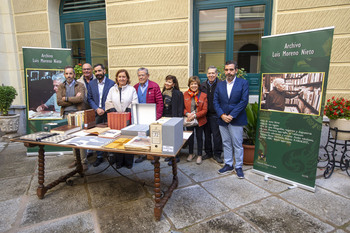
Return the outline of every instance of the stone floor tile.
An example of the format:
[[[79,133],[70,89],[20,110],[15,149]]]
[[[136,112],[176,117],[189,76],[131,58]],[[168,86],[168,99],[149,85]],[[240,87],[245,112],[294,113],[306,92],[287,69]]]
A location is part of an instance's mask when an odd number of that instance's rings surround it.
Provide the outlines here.
[[[296,188],[284,193],[280,194],[281,197],[301,208],[312,213],[320,218],[328,221],[333,223],[337,225],[342,225],[350,221],[350,200],[339,195],[336,195],[328,191],[318,187],[315,193]]]
[[[46,156],[45,157],[45,171],[53,171],[58,170],[67,169],[70,164],[75,160],[74,156],[71,154],[66,154],[62,155]]]
[[[11,142],[7,148],[3,151],[1,153],[0,160],[0,164],[3,164],[7,166],[2,166],[0,170],[0,179],[14,177],[28,176],[33,174],[35,171],[37,160],[36,158],[28,157],[25,155],[26,151],[26,147],[23,147],[23,143],[17,144],[16,142],[16,146],[20,148],[14,150],[14,146]],[[22,149],[24,148],[25,150]]]
[[[335,233],[346,233],[344,230],[338,229],[335,231],[333,232]]]
[[[65,218],[54,221],[46,222],[42,224],[34,226],[35,227],[29,227],[23,228],[18,231],[18,233],[49,233],[53,232],[58,233],[69,233],[67,232],[82,233],[95,232],[94,227],[94,222],[91,213],[81,213],[83,214],[78,214],[73,216],[69,216]]]
[[[274,179],[270,178],[266,181],[264,180],[264,176],[260,175],[256,173],[252,172],[252,170],[248,170],[250,171],[245,172],[245,178],[250,181],[254,183],[256,185],[264,189],[274,193],[279,193],[283,191],[287,190],[290,185],[283,183]]]
[[[144,160],[143,162],[139,163],[135,163],[133,164],[133,168],[131,169],[134,173],[138,173],[152,170],[152,171],[154,170],[154,166],[151,162],[151,160]],[[163,158],[160,158],[160,166],[161,168],[169,166],[166,164],[168,163],[163,162]],[[134,157],[134,162],[138,157],[136,154]]]
[[[183,228],[191,225],[218,214],[224,212],[228,210],[226,207],[213,197],[201,187],[197,185],[192,186],[174,190],[172,195],[164,209],[164,213],[172,222],[177,229]]]
[[[8,142],[0,142],[0,153],[5,149],[8,144]]]
[[[91,198],[91,203],[93,207],[98,208],[104,207],[105,205],[112,206],[125,202],[145,197],[146,193],[141,184],[128,179],[124,177],[113,178],[115,179],[106,180],[102,182],[89,183],[88,187]],[[132,175],[131,179],[138,181],[136,177]]]
[[[161,189],[164,191],[168,189],[172,182],[173,176],[171,167],[165,167],[160,170]],[[154,172],[152,171],[149,171],[145,172],[136,174],[140,181],[144,182],[148,185],[146,187],[151,194],[154,194]],[[192,181],[179,170],[177,175],[178,177],[178,188],[184,187],[192,184]]]
[[[240,232],[244,233],[249,232],[257,232],[257,229],[254,228],[238,215],[231,212],[229,212],[214,218],[210,219],[209,219],[196,225],[190,227],[183,230],[183,232],[194,232],[198,233],[217,232],[223,233]]]
[[[202,184],[205,189],[219,200],[230,208],[233,209],[238,207],[255,201],[262,198],[272,195],[264,190],[256,186],[248,181],[244,179],[239,179],[234,175],[230,175],[224,177],[220,179],[217,179],[202,183]]]
[[[44,185],[48,185],[56,180],[60,177],[65,175],[72,171],[74,169],[69,169],[65,168],[67,169],[56,171],[45,172],[45,176]],[[28,193],[30,195],[37,195],[38,181],[38,174],[35,174],[30,185]],[[82,185],[85,181],[83,176],[82,178],[79,174],[75,174],[74,176],[68,179],[68,180],[72,182],[72,185]],[[62,182],[48,191],[48,193],[54,192],[57,190],[64,189],[72,186],[70,184],[69,186],[66,182]]]
[[[13,199],[0,202],[0,211],[1,215],[0,220],[0,232],[4,232],[12,228],[11,227],[11,226],[15,221],[19,207],[20,198],[15,198],[17,199]]]
[[[26,226],[32,224],[38,223],[44,221],[51,220],[73,214],[81,212],[90,209],[87,192],[83,185],[72,186],[66,187],[56,190],[47,193],[43,199],[40,199],[36,196],[30,196],[26,207],[23,216],[22,220],[21,225]]]
[[[349,232],[350,230],[350,224],[348,224],[348,227],[346,228]]]
[[[196,157],[192,162],[188,162],[181,164],[178,165],[178,168],[184,173],[191,178],[197,182],[201,182],[207,180],[219,177],[218,171],[221,167],[221,166],[213,162],[205,159],[201,165],[197,165],[195,162]]]
[[[316,180],[316,185],[324,188],[331,191],[339,194],[345,197],[350,198],[350,178],[349,176],[345,176],[336,172],[332,174],[332,175],[330,178],[326,179],[322,177],[322,178]]]
[[[116,204],[112,206],[107,208],[105,207],[97,210],[97,215],[99,222],[101,232],[105,233],[126,232],[145,232],[149,233],[154,232],[160,233],[165,232],[169,232],[170,228],[170,224],[163,216],[160,221],[156,221],[154,217],[154,202],[149,198],[144,198],[132,202],[120,204],[116,203]]]
[[[257,203],[251,204],[241,208],[236,213],[246,218],[253,223],[258,227],[264,232],[328,232],[334,229],[333,227],[323,222],[290,204],[278,198],[274,197],[269,197],[269,198],[262,200]]]
[[[8,200],[11,199],[24,195],[28,188],[29,188],[32,177],[33,176],[24,176],[26,177],[21,177],[9,179],[4,179],[0,180],[0,190],[0,201]]]
[[[108,165],[106,161],[99,166],[97,167],[93,167],[91,164],[89,168],[85,173],[87,182],[89,183],[106,180],[122,176],[114,169],[116,167],[113,164],[114,168]],[[128,169],[123,167],[123,168],[117,170],[122,174],[128,176],[133,174],[131,170]]]

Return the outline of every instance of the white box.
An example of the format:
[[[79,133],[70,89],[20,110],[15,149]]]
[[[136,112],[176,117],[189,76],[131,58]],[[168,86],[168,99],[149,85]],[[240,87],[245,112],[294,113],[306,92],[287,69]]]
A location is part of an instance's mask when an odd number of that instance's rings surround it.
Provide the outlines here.
[[[148,136],[149,134],[149,126],[151,123],[156,121],[156,104],[132,104],[131,109],[131,119],[132,125],[130,125],[122,129],[121,128],[122,135],[143,136]]]

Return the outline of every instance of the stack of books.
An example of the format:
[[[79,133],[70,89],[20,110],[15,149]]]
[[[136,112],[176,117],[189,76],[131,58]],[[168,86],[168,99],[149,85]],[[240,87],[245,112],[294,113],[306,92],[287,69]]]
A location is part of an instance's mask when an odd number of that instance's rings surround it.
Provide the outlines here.
[[[112,129],[121,130],[121,129],[126,127],[126,126],[130,125],[131,121],[131,113],[129,112],[111,112],[107,114],[107,117],[108,127]]]
[[[69,113],[67,117],[68,123],[68,125],[77,126],[81,128],[88,129],[94,127],[96,124],[95,115],[95,111],[92,109],[88,109],[90,110],[78,111],[73,113]]]

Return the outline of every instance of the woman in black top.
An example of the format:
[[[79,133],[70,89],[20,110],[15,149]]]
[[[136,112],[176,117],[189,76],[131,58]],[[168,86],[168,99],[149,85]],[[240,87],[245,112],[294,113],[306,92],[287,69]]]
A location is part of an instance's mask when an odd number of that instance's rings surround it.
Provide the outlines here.
[[[179,90],[179,86],[178,81],[176,77],[172,75],[168,75],[165,79],[165,82],[162,93],[164,106],[163,111],[163,117],[183,117],[184,108],[184,104],[183,93]],[[172,165],[172,161],[170,158],[166,158],[165,161],[169,161],[168,166]],[[178,163],[180,160],[178,156],[176,156],[176,162]]]

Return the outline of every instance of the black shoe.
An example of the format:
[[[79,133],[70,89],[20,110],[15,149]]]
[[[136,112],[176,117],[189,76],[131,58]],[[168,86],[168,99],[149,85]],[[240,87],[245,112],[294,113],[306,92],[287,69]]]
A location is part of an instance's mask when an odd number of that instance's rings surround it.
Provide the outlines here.
[[[179,163],[180,162],[180,158],[176,157],[176,163]],[[172,161],[171,159],[168,163],[168,166],[172,166]]]
[[[132,165],[127,165],[126,168],[128,169],[130,169],[134,166]]]
[[[92,155],[93,157],[93,152],[89,152],[88,154],[87,152],[87,158],[91,157]]]
[[[213,156],[209,154],[205,154],[207,155],[202,156],[202,160],[205,160],[213,157]]]
[[[94,167],[96,167],[100,165],[102,162],[103,164],[103,158],[97,158],[93,164]]]
[[[151,164],[154,164],[155,162],[155,160],[151,160]]]
[[[147,157],[145,156],[140,156],[139,158],[135,160],[135,163],[140,163],[144,161],[144,159],[145,161]]]
[[[119,169],[123,167],[123,165],[121,164],[116,164],[116,169]]]
[[[167,157],[163,160],[166,162],[167,162],[171,161],[171,157]]]
[[[223,164],[223,161],[220,156],[214,156],[213,158],[217,163],[222,164]]]
[[[116,163],[116,156],[112,155],[110,156],[109,157],[109,161],[110,165],[114,165],[112,164]]]

